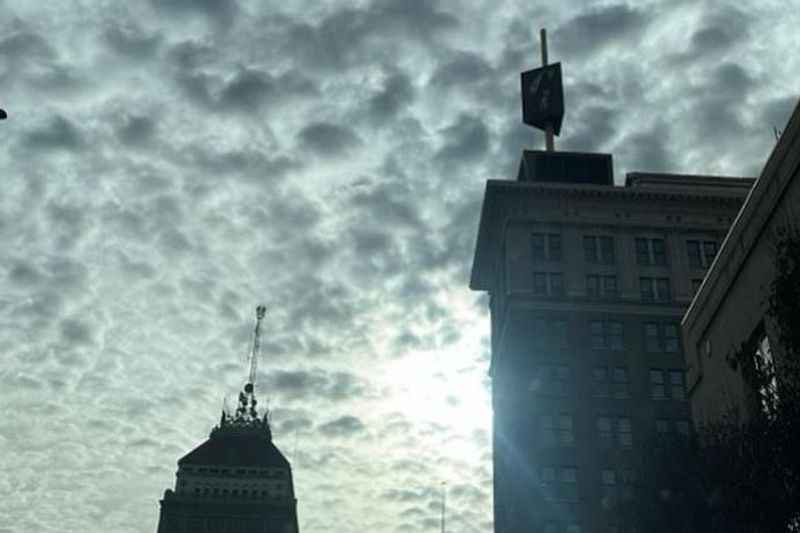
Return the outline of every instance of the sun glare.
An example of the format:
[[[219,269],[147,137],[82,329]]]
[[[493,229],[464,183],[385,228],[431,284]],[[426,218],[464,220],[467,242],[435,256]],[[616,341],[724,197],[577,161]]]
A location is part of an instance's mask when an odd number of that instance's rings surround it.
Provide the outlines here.
[[[455,349],[442,352],[430,352],[411,354],[388,365],[384,374],[385,386],[391,392],[390,404],[394,410],[402,413],[414,424],[434,424],[447,427],[457,434],[468,434],[477,429],[488,429],[491,417],[488,391],[483,383],[486,369],[472,363],[476,359],[465,356],[463,352],[457,353]]]

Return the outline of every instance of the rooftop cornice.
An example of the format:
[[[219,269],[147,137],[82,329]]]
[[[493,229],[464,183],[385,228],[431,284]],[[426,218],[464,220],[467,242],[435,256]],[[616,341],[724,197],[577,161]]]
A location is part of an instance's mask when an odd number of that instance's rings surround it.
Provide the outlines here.
[[[754,181],[746,178],[727,178],[726,186],[708,185],[676,185],[675,190],[646,187],[628,187],[557,182],[538,182],[503,180],[487,180],[480,219],[470,282],[472,290],[488,290],[496,247],[510,220],[526,216],[524,212],[532,197],[593,198],[615,199],[631,203],[631,207],[642,208],[647,201],[665,203],[698,209],[704,206],[717,206],[735,209],[746,197]],[[725,179],[720,177],[706,177],[716,181]],[[608,209],[616,209],[620,207],[608,205]],[[597,205],[598,211],[607,206]],[[692,179],[699,179],[703,176],[692,176]]]
[[[727,183],[723,186],[707,184],[699,185],[692,185],[676,184],[677,189],[670,190],[644,187],[629,187],[547,182],[524,182],[509,180],[487,180],[486,196],[493,195],[503,195],[511,192],[518,193],[534,193],[556,195],[596,197],[617,197],[629,199],[682,200],[697,200],[713,202],[740,201],[746,196],[754,180],[750,178],[727,178],[731,181],[742,180],[741,186],[733,185]]]
[[[626,174],[625,187],[632,188],[643,188],[655,186],[666,186],[673,187],[677,186],[700,187],[712,187],[735,188],[745,186],[738,182],[746,183],[748,188],[753,184],[756,178],[750,177],[722,176],[710,175],[684,174],[657,173],[651,172],[630,172]]]

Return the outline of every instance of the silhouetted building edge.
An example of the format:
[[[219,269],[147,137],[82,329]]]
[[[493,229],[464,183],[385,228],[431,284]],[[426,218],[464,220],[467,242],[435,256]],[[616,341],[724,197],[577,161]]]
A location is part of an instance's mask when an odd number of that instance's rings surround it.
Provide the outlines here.
[[[491,358],[495,532],[506,533],[521,531],[577,531],[593,527],[630,531],[638,525],[622,516],[617,505],[635,502],[636,474],[646,477],[642,447],[650,435],[662,429],[689,434],[689,406],[684,397],[684,359],[679,340],[679,322],[692,298],[695,278],[702,277],[708,261],[695,269],[687,257],[687,244],[699,240],[721,241],[755,180],[744,178],[640,172],[628,173],[623,187],[604,177],[611,168],[608,153],[593,159],[581,153],[568,153],[582,164],[592,160],[602,167],[583,176],[558,175],[572,164],[530,171],[532,150],[523,153],[518,180],[489,180],[486,184],[469,287],[488,292],[491,321]],[[645,245],[646,262],[640,262],[640,244]],[[644,347],[652,340],[657,345],[653,351]],[[656,337],[644,338],[652,327]]]
[[[765,315],[767,290],[774,277],[772,245],[783,229],[800,229],[800,181],[797,177],[800,170],[800,104],[798,104],[722,244],[718,254],[682,321],[690,397],[694,420],[701,426],[733,411],[744,417],[754,408],[753,395],[742,380],[741,374],[732,370],[725,357],[756,336],[767,340],[775,354],[780,352],[769,317]]]

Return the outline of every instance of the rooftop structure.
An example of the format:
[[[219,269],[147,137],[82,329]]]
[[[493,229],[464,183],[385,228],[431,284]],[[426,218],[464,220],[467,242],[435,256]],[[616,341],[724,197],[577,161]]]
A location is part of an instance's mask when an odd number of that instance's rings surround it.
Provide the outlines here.
[[[261,305],[257,310],[257,319],[252,350],[250,354],[250,369],[249,378],[239,395],[238,407],[233,414],[223,410],[219,424],[212,430],[208,439],[179,460],[174,489],[165,490],[157,533],[182,533],[208,531],[224,531],[230,533],[298,533],[296,505],[291,467],[288,461],[272,441],[268,411],[259,414],[255,392],[256,363],[259,351],[260,325],[266,311]]]

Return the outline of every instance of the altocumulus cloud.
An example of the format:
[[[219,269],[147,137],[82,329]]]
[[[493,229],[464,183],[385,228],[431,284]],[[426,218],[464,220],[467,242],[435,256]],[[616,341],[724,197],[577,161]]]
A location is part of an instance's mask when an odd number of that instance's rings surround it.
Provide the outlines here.
[[[320,433],[327,437],[350,437],[363,432],[366,428],[360,419],[351,415],[346,415],[322,424],[319,428]]]
[[[349,128],[344,126],[327,122],[314,122],[302,128],[298,135],[301,146],[312,153],[327,156],[332,156],[341,155],[363,143],[356,133]]]
[[[541,146],[541,136],[519,125],[519,71],[538,65],[537,27],[550,28],[552,60],[564,63],[567,111],[559,147],[614,152],[618,181],[628,169],[743,174],[760,166],[798,98],[792,73],[800,67],[791,50],[797,22],[782,6],[715,3],[534,2],[523,5],[382,0],[278,3],[247,0],[166,0],[71,5],[8,0],[0,26],[0,93],[10,118],[2,123],[0,219],[0,331],[2,395],[0,513],[18,531],[153,532],[158,499],[174,479],[175,461],[209,434],[226,396],[235,398],[245,376],[254,306],[268,305],[257,388],[271,414],[275,439],[293,463],[302,531],[358,530],[422,533],[438,526],[437,503],[442,479],[449,480],[448,514],[464,533],[491,531],[491,481],[486,298],[469,293],[467,285],[485,178],[513,178],[521,148]],[[772,38],[766,50],[755,38],[766,33]]]

